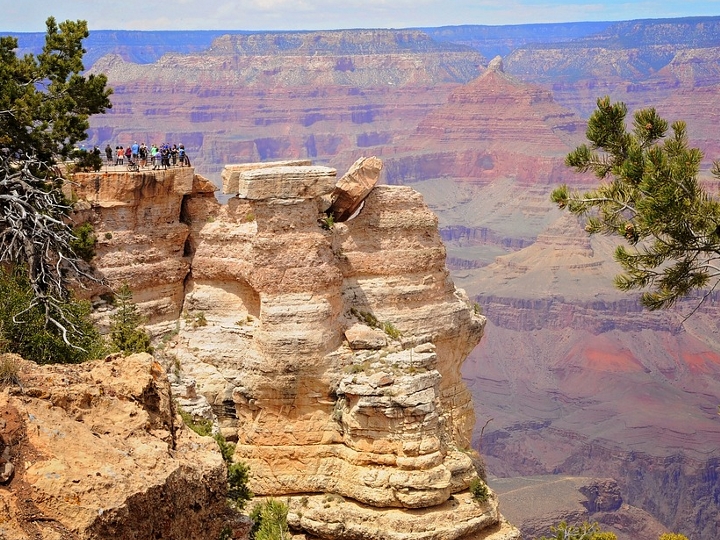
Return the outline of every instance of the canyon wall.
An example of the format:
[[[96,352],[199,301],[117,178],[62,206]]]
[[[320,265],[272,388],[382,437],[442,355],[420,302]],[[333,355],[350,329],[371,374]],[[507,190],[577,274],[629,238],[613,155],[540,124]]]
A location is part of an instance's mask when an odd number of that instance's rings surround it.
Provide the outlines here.
[[[670,311],[647,312],[633,299],[612,288],[612,276],[620,270],[610,257],[614,244],[607,238],[588,238],[575,218],[567,215],[539,235],[536,243],[511,255],[505,255],[481,269],[483,274],[465,283],[488,318],[488,334],[464,367],[464,376],[473,393],[481,424],[493,418],[475,444],[487,458],[489,470],[500,476],[550,474],[610,476],[617,481],[625,501],[650,513],[668,529],[680,531],[693,538],[715,538],[718,534],[718,453],[720,430],[717,413],[717,397],[720,393],[720,343],[717,332],[718,297],[713,295],[688,318],[701,297],[686,300]],[[658,538],[652,533],[618,531],[618,538]]]
[[[238,186],[226,205],[218,203],[211,185],[189,168],[129,173],[119,171],[74,175],[83,218],[93,222],[99,240],[96,266],[112,289],[127,281],[154,330],[168,336],[157,354],[166,361],[181,404],[212,418],[236,445],[235,458],[250,465],[252,490],[259,496],[280,497],[290,505],[289,524],[309,538],[346,539],[513,539],[519,534],[500,517],[496,496],[477,502],[468,490],[483,472],[471,444],[475,410],[459,372],[463,360],[482,337],[485,319],[476,313],[463,292],[455,288],[445,266],[445,253],[434,216],[417,192],[407,187],[375,186],[356,218],[334,224],[327,219],[337,182],[335,168],[285,162],[229,169],[227,186]],[[367,176],[375,183],[383,163],[373,158],[357,162],[353,178]],[[90,294],[101,312],[105,309],[100,288]]]

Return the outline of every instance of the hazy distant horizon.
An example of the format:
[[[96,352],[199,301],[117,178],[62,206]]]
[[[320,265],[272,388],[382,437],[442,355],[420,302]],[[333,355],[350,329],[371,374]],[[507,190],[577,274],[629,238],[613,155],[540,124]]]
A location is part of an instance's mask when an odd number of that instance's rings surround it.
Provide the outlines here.
[[[501,26],[521,24],[614,21],[712,16],[720,15],[720,0],[692,0],[664,2],[608,0],[603,2],[584,0],[509,0],[503,3],[491,0],[346,0],[341,4],[333,0],[216,0],[212,2],[193,0],[174,0],[170,3],[119,3],[106,0],[32,0],[25,2],[14,0],[0,0],[0,32],[44,32],[46,19],[52,15],[57,21],[86,19],[90,30],[211,30],[244,31],[327,30],[369,28],[404,28],[467,25],[493,25]]]

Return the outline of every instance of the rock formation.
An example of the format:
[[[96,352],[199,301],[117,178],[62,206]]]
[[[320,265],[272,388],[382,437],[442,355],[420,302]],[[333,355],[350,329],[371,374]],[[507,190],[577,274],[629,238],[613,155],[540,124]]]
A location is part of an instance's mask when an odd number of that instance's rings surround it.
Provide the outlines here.
[[[377,186],[368,193],[359,216],[334,224],[322,220],[338,183],[334,168],[279,163],[232,168],[225,173],[226,186],[238,191],[222,206],[202,178],[187,176],[189,169],[129,174],[77,175],[78,193],[92,203],[84,215],[94,221],[99,242],[97,267],[113,284],[128,281],[157,329],[167,329],[171,311],[179,316],[177,336],[162,353],[173,367],[181,401],[205,397],[224,434],[237,441],[236,458],[250,465],[254,493],[290,501],[290,525],[312,538],[343,539],[513,539],[518,533],[500,517],[496,496],[477,503],[467,489],[478,476],[475,453],[470,447],[474,418],[472,402],[459,374],[462,362],[482,336],[485,321],[450,280],[436,219],[417,192],[407,187]],[[365,175],[377,175],[383,163],[373,158],[359,164],[343,179],[343,191],[364,196]],[[141,261],[152,261],[147,252],[165,254],[167,268],[187,268],[187,274],[163,274]],[[168,290],[182,302],[163,300]],[[124,266],[114,266],[122,254]]]
[[[520,529],[524,538],[530,539],[550,536],[552,527],[563,521],[572,524],[587,522],[599,522],[603,531],[613,532],[619,540],[633,540],[639,538],[651,538],[655,540],[668,530],[648,513],[627,504],[622,498],[619,487],[615,480],[572,476],[548,475],[540,476],[490,479],[493,487],[503,500],[503,511]]]
[[[228,519],[234,519],[236,533],[247,532],[248,522],[231,517],[226,501],[225,467],[213,439],[199,436],[184,427],[171,402],[167,374],[151,356],[143,354],[76,365],[39,366],[17,359],[19,385],[6,386],[0,393],[0,451],[7,462],[14,464],[14,474],[0,487],[0,537],[15,540],[43,538],[54,539],[171,538],[180,540],[217,539]]]

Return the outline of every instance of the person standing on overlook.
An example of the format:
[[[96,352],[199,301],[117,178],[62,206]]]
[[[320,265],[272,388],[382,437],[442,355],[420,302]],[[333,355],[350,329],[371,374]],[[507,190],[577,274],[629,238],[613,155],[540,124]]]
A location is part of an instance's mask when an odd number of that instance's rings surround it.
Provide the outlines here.
[[[105,150],[106,158],[108,165],[112,164],[113,158],[113,151],[109,143],[106,146]]]

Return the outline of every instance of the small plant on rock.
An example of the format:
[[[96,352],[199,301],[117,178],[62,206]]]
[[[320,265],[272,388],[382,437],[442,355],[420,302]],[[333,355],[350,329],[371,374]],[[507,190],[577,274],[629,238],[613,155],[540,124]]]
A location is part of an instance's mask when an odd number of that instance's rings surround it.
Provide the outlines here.
[[[487,486],[483,481],[478,478],[476,478],[471,481],[469,488],[471,493],[474,500],[481,503],[486,501],[489,497],[489,490]]]
[[[193,415],[179,407],[177,409],[185,425],[199,435],[204,436],[211,436],[213,424],[210,420],[203,418],[195,419]]]
[[[19,385],[20,362],[16,356],[9,354],[0,354],[0,386]]]
[[[328,213],[321,217],[318,221],[322,229],[327,230],[333,230],[335,224],[334,217],[332,213]]]
[[[403,336],[400,330],[395,327],[393,323],[389,322],[383,322],[383,329],[387,336],[391,338],[396,340]]]
[[[97,244],[97,239],[95,235],[93,225],[89,222],[85,222],[73,229],[73,239],[68,243],[76,256],[88,263],[94,258],[96,253],[95,249]]]
[[[193,321],[193,327],[204,327],[208,325],[208,323],[205,315],[204,312],[199,312],[195,317]]]

